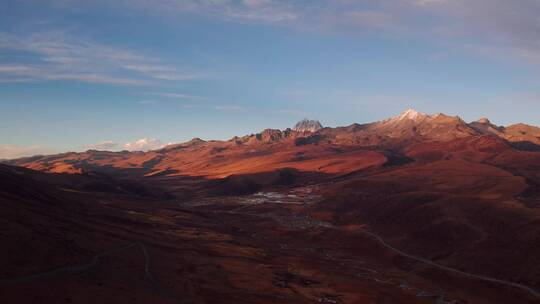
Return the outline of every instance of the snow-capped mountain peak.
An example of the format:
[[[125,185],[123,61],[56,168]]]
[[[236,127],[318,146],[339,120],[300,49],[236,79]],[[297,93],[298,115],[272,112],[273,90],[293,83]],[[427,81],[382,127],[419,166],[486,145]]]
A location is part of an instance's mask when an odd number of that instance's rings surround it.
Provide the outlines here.
[[[415,120],[421,119],[427,117],[428,115],[417,111],[413,109],[409,109],[407,110],[395,118],[399,119],[397,120],[402,120],[406,119]]]

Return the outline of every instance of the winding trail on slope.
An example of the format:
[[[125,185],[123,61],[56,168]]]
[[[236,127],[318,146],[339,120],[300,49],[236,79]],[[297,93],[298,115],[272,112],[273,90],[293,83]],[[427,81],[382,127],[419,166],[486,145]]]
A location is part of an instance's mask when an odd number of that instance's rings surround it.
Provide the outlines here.
[[[388,244],[383,238],[376,234],[365,230],[357,231],[357,233],[365,235],[375,240],[386,248],[400,255],[445,271],[458,274],[469,278],[494,283],[519,289],[535,297],[540,299],[540,293],[531,287],[517,283],[503,280],[481,275],[474,274],[439,264],[430,260],[407,253]],[[238,210],[244,211],[245,208],[253,206],[258,206],[263,204],[252,204],[254,205],[241,206],[229,211],[214,211],[214,213],[222,212],[223,213],[247,215],[247,216],[263,218],[269,218],[279,222],[280,220],[287,219],[287,217],[279,217],[271,215],[256,214],[243,212],[238,212]],[[339,230],[339,228],[328,222],[315,220],[310,224],[321,227]],[[271,199],[269,202],[272,203]]]
[[[101,259],[109,255],[135,247],[139,247],[144,256],[144,270],[145,276],[155,289],[162,295],[176,302],[182,303],[184,301],[179,301],[166,289],[162,287],[152,274],[150,268],[150,258],[145,244],[136,240],[135,242],[130,242],[126,244],[119,245],[95,255],[89,263],[80,265],[66,266],[53,269],[49,271],[12,278],[0,279],[0,284],[4,284],[26,282],[62,274],[69,273],[81,273],[89,270],[97,266]]]
[[[437,263],[427,259],[409,254],[396,248],[389,244],[381,237],[369,231],[361,230],[356,233],[364,234],[380,243],[384,247],[400,255],[411,259],[431,266],[445,271],[454,273],[473,279],[495,283],[519,289],[528,293],[535,297],[540,299],[540,292],[528,286],[517,283],[475,274],[470,273],[446,266]],[[286,217],[265,216],[260,214],[256,214],[241,212],[236,212],[237,208],[230,211],[225,211],[225,213],[235,214],[239,214],[257,217],[268,218],[278,221]],[[321,221],[313,221],[317,226],[322,227],[339,230],[339,228],[327,222]],[[239,208],[243,210],[243,207]]]
[[[386,248],[398,253],[398,254],[417,261],[446,271],[456,273],[469,278],[490,282],[512,287],[520,289],[529,293],[537,298],[540,298],[540,293],[534,289],[530,287],[517,283],[512,282],[489,277],[485,276],[468,273],[463,271],[445,266],[434,262],[430,260],[415,256],[404,252],[396,248],[389,244],[385,241],[379,236],[371,232],[367,231],[359,231],[359,233],[369,236],[377,241]]]

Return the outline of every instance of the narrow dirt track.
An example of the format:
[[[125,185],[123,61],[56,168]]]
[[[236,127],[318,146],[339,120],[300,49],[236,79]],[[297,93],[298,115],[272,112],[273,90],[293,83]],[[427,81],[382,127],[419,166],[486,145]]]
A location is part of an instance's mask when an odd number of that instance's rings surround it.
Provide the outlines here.
[[[445,271],[458,274],[469,278],[494,283],[519,289],[528,293],[535,297],[540,299],[540,293],[531,287],[521,284],[485,276],[470,273],[446,266],[437,263],[427,259],[409,254],[398,249],[389,244],[381,237],[369,231],[362,230],[357,232],[366,235],[380,243],[384,247],[400,255]],[[248,213],[244,212],[237,212],[239,211],[255,205],[248,205],[246,206],[242,206],[236,209],[229,211],[225,211],[225,213],[246,215],[254,217],[269,218],[276,221],[281,221],[289,218],[283,216],[278,218],[272,215]],[[312,221],[316,226],[321,227],[339,230],[339,228],[327,222],[321,221]],[[267,203],[273,203],[271,200]]]
[[[496,283],[507,286],[520,289],[527,292],[535,297],[540,299],[540,293],[534,289],[530,287],[521,284],[498,279],[485,276],[468,273],[463,271],[442,265],[436,263],[432,261],[406,253],[392,246],[386,242],[379,236],[371,232],[367,231],[359,231],[359,233],[366,235],[378,241],[382,245],[400,255],[417,261],[445,271],[456,273],[470,278],[489,282]]]
[[[519,289],[528,293],[535,297],[540,299],[540,293],[531,287],[517,283],[480,275],[470,273],[446,266],[437,263],[427,259],[409,254],[398,249],[387,243],[383,238],[376,234],[365,230],[362,230],[357,232],[366,235],[380,243],[384,247],[400,255],[445,271],[458,274],[469,278],[494,283]],[[241,214],[256,217],[270,218],[278,222],[289,218],[287,217],[282,217],[278,218],[274,216],[265,214],[256,214],[237,211],[248,209],[246,208],[264,204],[263,202],[258,204],[241,206],[238,208],[225,212],[232,214]],[[337,227],[328,222],[320,221],[312,221],[316,226],[339,230],[339,227]],[[270,198],[266,203],[274,203]]]

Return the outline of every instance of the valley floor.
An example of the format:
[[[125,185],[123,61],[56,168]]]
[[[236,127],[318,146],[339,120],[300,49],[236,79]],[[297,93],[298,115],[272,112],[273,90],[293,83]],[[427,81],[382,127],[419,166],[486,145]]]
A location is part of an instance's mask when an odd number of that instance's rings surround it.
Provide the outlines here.
[[[90,194],[71,205],[45,210],[38,206],[26,205],[1,220],[6,229],[0,233],[2,268],[0,272],[0,303],[539,303],[539,297],[535,290],[502,282],[491,281],[446,269],[399,251],[377,235],[368,226],[358,225],[335,226],[331,222],[312,217],[310,206],[322,198],[314,186],[234,197],[217,197],[187,201],[141,201]]]

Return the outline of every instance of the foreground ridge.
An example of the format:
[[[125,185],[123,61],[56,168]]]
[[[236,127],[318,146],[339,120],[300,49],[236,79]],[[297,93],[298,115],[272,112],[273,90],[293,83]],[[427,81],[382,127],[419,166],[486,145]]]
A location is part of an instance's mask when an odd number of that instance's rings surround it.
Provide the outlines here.
[[[171,299],[176,303],[185,303],[183,302],[178,302],[169,291],[162,287],[152,274],[150,268],[150,260],[146,245],[139,241],[135,241],[116,246],[95,255],[89,263],[85,264],[59,267],[45,272],[38,273],[22,276],[11,278],[6,278],[0,279],[0,284],[8,284],[31,281],[63,274],[72,273],[80,273],[88,271],[97,266],[102,258],[131,248],[138,247],[144,253],[144,270],[145,276],[152,285],[163,295]]]

